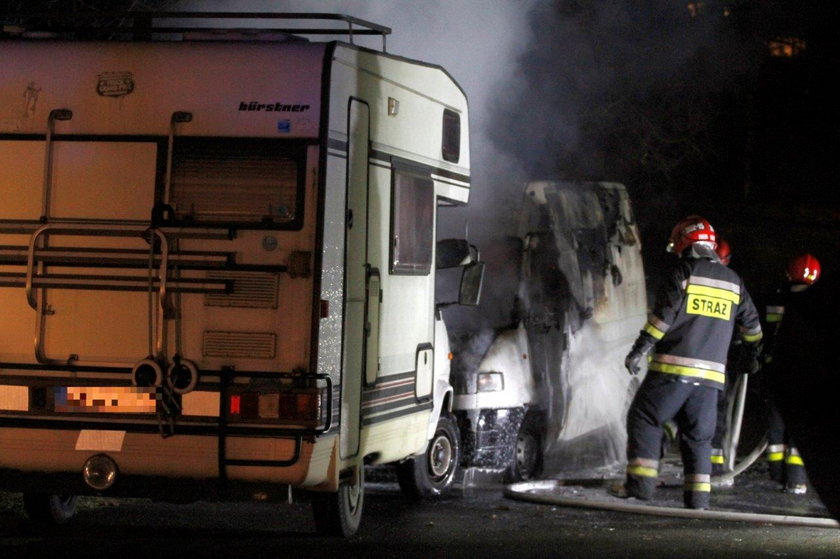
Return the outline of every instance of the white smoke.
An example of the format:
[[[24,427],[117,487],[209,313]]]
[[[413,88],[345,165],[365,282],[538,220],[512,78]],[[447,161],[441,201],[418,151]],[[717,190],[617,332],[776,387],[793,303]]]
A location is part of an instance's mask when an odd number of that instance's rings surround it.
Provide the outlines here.
[[[582,329],[570,336],[569,359],[563,364],[561,378],[552,380],[551,390],[556,394],[550,405],[551,419],[546,444],[545,472],[549,475],[560,472],[579,472],[623,464],[626,459],[626,414],[639,382],[637,378],[631,377],[623,367],[623,359],[629,348],[623,345],[612,347],[603,340],[595,323],[587,322]]]
[[[344,14],[392,28],[385,44],[389,53],[439,65],[446,69],[466,92],[470,107],[471,149],[473,194],[469,208],[442,215],[440,237],[463,237],[468,228],[471,237],[481,238],[499,230],[498,220],[512,220],[511,207],[518,207],[524,173],[516,160],[495,148],[489,136],[506,132],[495,126],[497,120],[493,112],[501,95],[508,95],[511,107],[520,91],[519,58],[532,39],[527,15],[538,0],[489,2],[484,0],[319,0],[183,0],[175,4],[173,9],[186,11],[247,12],[311,12]],[[372,37],[358,37],[357,42],[372,48],[381,48],[381,39]],[[247,24],[259,27],[277,24],[264,20],[249,20]],[[240,20],[233,25],[246,26]]]

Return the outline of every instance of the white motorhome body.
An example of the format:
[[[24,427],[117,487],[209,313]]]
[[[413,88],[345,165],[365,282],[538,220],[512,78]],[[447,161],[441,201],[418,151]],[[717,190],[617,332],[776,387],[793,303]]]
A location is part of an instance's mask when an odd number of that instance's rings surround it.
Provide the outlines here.
[[[353,516],[361,508],[362,464],[396,461],[423,452],[444,401],[448,362],[437,355],[435,337],[443,327],[434,304],[436,205],[467,203],[470,188],[467,103],[464,93],[442,68],[341,42],[177,41],[76,41],[19,39],[0,41],[0,193],[0,485],[32,494],[83,494],[97,490],[127,495],[177,494],[194,487],[224,489],[239,482],[298,486],[337,495],[344,534],[354,531]],[[96,487],[90,469],[118,472],[111,488]]]
[[[531,478],[540,472],[547,448],[559,456],[558,473],[569,473],[605,462],[601,440],[593,452],[593,438],[603,438],[605,429],[617,429],[623,434],[623,411],[630,377],[622,370],[623,360],[644,321],[647,301],[639,235],[626,189],[620,183],[580,181],[537,181],[526,184],[515,250],[521,257],[509,259],[519,278],[514,324],[499,327],[493,338],[478,349],[480,356],[466,367],[453,367],[452,382],[456,390],[455,408],[463,434],[466,466],[509,471],[515,479]]]

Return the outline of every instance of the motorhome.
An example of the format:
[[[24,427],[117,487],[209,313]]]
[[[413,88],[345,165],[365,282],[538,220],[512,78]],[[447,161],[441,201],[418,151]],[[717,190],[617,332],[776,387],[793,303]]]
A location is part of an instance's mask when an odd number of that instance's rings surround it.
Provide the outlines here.
[[[556,181],[532,181],[525,186],[517,235],[511,236],[505,259],[516,278],[517,291],[507,294],[514,301],[511,323],[497,326],[489,337],[473,331],[460,336],[452,380],[456,392],[455,407],[464,446],[463,464],[467,469],[500,472],[512,481],[538,477],[551,459],[551,473],[561,475],[601,468],[623,459],[624,416],[635,386],[623,367],[623,359],[645,320],[647,300],[639,234],[626,188],[618,182]]]
[[[6,25],[0,45],[0,316],[0,488],[23,493],[26,511],[37,520],[65,522],[74,514],[78,495],[134,496],[186,500],[213,497],[283,498],[304,489],[311,498],[318,531],[350,536],[358,529],[364,498],[364,465],[404,461],[403,475],[421,491],[448,483],[451,464],[441,463],[440,447],[457,448],[457,442],[438,435],[441,418],[446,425],[452,401],[445,329],[435,298],[436,261],[479,274],[474,252],[462,241],[448,243],[445,256],[434,244],[439,207],[466,205],[470,195],[469,123],[466,94],[443,68],[386,53],[387,27],[347,16],[324,14],[124,14],[117,27],[85,26],[75,11],[72,20],[48,19]],[[477,296],[465,287],[463,303]],[[241,29],[258,19],[260,29]]]

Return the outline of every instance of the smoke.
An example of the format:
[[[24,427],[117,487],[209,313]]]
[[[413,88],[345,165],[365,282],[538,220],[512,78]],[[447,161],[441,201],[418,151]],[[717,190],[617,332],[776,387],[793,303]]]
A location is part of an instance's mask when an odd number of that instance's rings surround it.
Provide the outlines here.
[[[551,415],[546,440],[544,474],[549,476],[561,473],[565,475],[612,467],[625,463],[626,436],[625,416],[639,382],[623,370],[623,357],[627,350],[627,346],[612,347],[603,340],[597,326],[588,321],[584,327],[571,336],[567,361],[563,363],[561,375],[549,381],[549,388],[555,395],[548,408]]]
[[[438,238],[465,237],[480,248],[489,266],[483,301],[477,311],[451,313],[453,325],[480,322],[492,327],[506,326],[516,279],[510,273],[506,250],[490,249],[518,232],[518,213],[527,180],[580,179],[632,181],[639,169],[656,175],[669,172],[665,159],[681,159],[702,149],[692,139],[698,115],[705,114],[702,92],[731,77],[721,73],[739,68],[737,49],[727,50],[727,65],[692,66],[697,54],[723,42],[717,2],[691,3],[700,13],[691,13],[685,4],[662,0],[642,4],[627,0],[600,2],[581,0],[487,2],[483,0],[318,0],[181,0],[174,7],[185,10],[248,12],[339,12],[392,28],[386,47],[390,53],[440,65],[448,71],[466,92],[470,105],[472,193],[468,207],[442,209],[439,216]],[[671,209],[677,203],[668,193],[630,184],[630,194],[645,196],[646,206]],[[651,100],[663,89],[672,93],[667,101],[686,99],[668,116],[657,115],[666,100]],[[356,37],[362,45],[381,48],[379,37]],[[253,20],[254,26],[271,25],[269,20]],[[647,211],[639,214],[644,229]]]
[[[514,209],[518,207],[525,173],[516,155],[507,152],[504,145],[494,141],[494,137],[511,133],[499,124],[507,119],[496,113],[503,98],[508,113],[515,104],[522,88],[514,84],[523,78],[520,74],[521,56],[533,41],[528,15],[539,0],[492,2],[481,0],[376,0],[275,1],[271,0],[186,0],[175,3],[174,9],[189,11],[266,12],[314,12],[346,14],[392,28],[392,34],[387,37],[387,49],[389,53],[439,65],[446,69],[466,92],[470,109],[472,179],[473,189],[470,204],[467,208],[446,209],[441,213],[439,238],[468,236],[479,247],[505,230],[506,234],[515,234],[516,217]],[[381,39],[372,37],[358,37],[356,41],[365,46],[381,49]],[[270,22],[254,19],[253,26],[268,26]]]

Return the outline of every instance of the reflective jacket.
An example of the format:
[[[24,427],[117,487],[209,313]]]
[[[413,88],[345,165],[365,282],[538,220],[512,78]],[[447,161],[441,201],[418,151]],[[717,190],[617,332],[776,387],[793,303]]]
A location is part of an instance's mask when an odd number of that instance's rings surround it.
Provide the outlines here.
[[[655,343],[648,370],[657,374],[669,375],[675,380],[701,384],[724,390],[727,354],[736,327],[745,343],[758,343],[762,336],[759,314],[739,275],[720,263],[713,250],[694,244],[684,255],[668,276],[657,297],[654,308],[640,336],[649,336]]]
[[[764,313],[763,332],[764,336],[763,343],[763,354],[765,363],[769,363],[772,359],[776,340],[784,315],[786,305],[792,294],[803,291],[809,287],[805,284],[796,284],[786,283],[771,295],[766,297],[764,308],[765,314]]]

